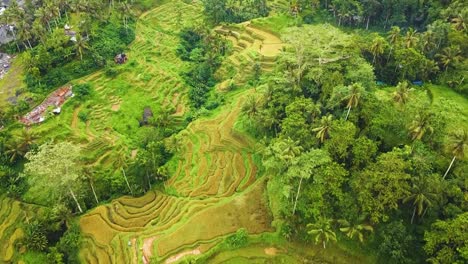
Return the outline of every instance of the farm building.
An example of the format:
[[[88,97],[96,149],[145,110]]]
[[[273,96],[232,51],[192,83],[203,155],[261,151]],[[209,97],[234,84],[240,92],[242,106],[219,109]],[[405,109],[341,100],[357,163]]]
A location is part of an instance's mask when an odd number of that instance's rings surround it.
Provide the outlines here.
[[[26,125],[38,124],[44,121],[46,117],[47,112],[50,107],[54,108],[52,112],[55,114],[59,114],[61,110],[61,106],[65,103],[66,99],[67,99],[73,96],[72,87],[71,85],[64,87],[60,88],[55,91],[45,99],[42,103],[20,119],[20,122]]]
[[[117,54],[114,59],[114,62],[118,64],[122,64],[126,62],[128,58],[127,57],[125,53],[119,53],[121,54]]]

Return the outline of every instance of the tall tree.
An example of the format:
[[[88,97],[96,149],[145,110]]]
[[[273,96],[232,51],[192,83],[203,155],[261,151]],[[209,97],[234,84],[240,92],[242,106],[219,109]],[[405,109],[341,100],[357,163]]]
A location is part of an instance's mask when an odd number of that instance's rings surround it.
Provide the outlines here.
[[[121,170],[123,176],[127,186],[131,194],[133,195],[133,191],[131,187],[130,186],[125,170],[128,166],[127,160],[127,156],[125,152],[124,151],[120,151],[117,155],[116,159],[114,163],[114,164],[116,168]]]
[[[360,99],[364,92],[364,87],[359,83],[355,83],[347,87],[347,94],[344,99],[347,101],[347,106],[348,110],[345,118],[345,122],[348,118],[352,107],[357,107],[360,101]]]
[[[413,202],[413,211],[411,219],[411,224],[413,224],[415,215],[423,216],[428,208],[432,206],[434,201],[437,197],[437,194],[430,190],[428,185],[427,180],[419,178],[414,182],[412,187],[411,192],[403,201],[405,203],[411,201]]]
[[[362,244],[364,241],[364,233],[365,231],[369,232],[373,232],[374,230],[372,226],[363,222],[366,220],[364,215],[351,222],[344,219],[337,220],[341,227],[339,230],[344,233],[348,237],[353,240],[356,236]]]
[[[445,71],[451,66],[461,61],[463,57],[461,56],[461,52],[459,48],[460,47],[452,46],[450,47],[445,47],[442,51],[442,53],[435,55],[437,56],[435,57],[439,59],[440,66],[441,64]]]
[[[89,49],[88,42],[87,44],[87,39],[83,38],[80,33],[77,33],[76,35],[75,48],[76,51],[78,56],[79,56],[80,60],[83,60],[83,55],[85,51]]]
[[[375,65],[377,57],[384,53],[386,41],[385,40],[383,37],[377,36],[379,37],[374,38],[370,47],[370,50],[373,56],[373,61],[371,62]]]
[[[79,158],[80,148],[74,144],[68,142],[64,142],[53,144],[49,142],[40,146],[37,151],[27,152],[26,157],[29,161],[25,165],[25,172],[27,173],[30,184],[39,190],[46,191],[50,194],[50,198],[55,200],[56,203],[59,204],[58,200],[60,196],[66,193],[70,194],[74,201],[80,213],[84,212],[83,211],[77,197],[76,192],[81,190],[82,174],[82,169],[79,163]]]
[[[310,223],[306,226],[309,228],[308,234],[313,236],[314,239],[316,244],[321,243],[322,243],[324,249],[326,248],[326,244],[330,241],[337,241],[336,237],[336,233],[332,230],[331,224],[332,220],[330,219],[325,218],[321,217],[316,223]]]
[[[399,82],[396,88],[396,90],[393,94],[393,100],[398,103],[402,104],[406,104],[408,101],[410,92],[413,90],[409,88],[409,86],[408,82],[404,81],[405,82]]]
[[[414,48],[416,45],[419,39],[418,40],[418,35],[417,31],[413,28],[409,28],[406,33],[404,40],[405,46],[407,48]]]
[[[428,131],[431,135],[434,131],[433,127],[431,125],[431,121],[433,114],[427,111],[423,110],[421,113],[417,114],[415,118],[412,122],[409,127],[409,133],[412,141],[419,140],[421,140],[427,133]]]
[[[309,178],[313,175],[313,171],[320,166],[324,165],[331,162],[331,160],[326,151],[318,149],[314,149],[306,153],[301,154],[297,159],[295,159],[292,166],[290,166],[287,172],[287,176],[291,178],[299,177],[299,182],[293,207],[292,214],[294,215],[296,211],[297,204],[299,197],[303,180]]]
[[[320,121],[320,126],[316,128],[315,127],[312,131],[316,132],[316,138],[318,138],[322,144],[328,137],[329,139],[331,127],[332,126],[333,116],[329,114],[330,115],[325,116],[324,115]]]
[[[464,130],[464,131],[451,135],[450,140],[450,144],[449,148],[452,155],[453,153],[453,157],[451,161],[449,166],[444,174],[443,179],[445,179],[452,167],[456,159],[464,159],[466,152],[468,148],[468,131]]]

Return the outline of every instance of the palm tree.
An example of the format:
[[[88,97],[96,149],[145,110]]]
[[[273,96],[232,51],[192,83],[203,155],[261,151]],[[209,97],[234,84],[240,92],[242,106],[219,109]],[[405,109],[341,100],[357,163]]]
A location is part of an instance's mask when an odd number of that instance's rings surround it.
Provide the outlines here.
[[[26,20],[22,20],[17,24],[18,36],[19,38],[23,43],[26,47],[26,50],[29,46],[30,50],[32,48],[30,40],[32,37],[30,24],[25,21]],[[26,45],[25,41],[26,41],[28,45]]]
[[[37,9],[35,13],[35,17],[40,21],[42,25],[47,25],[49,32],[51,31],[50,22],[50,14],[48,14],[46,10],[42,7],[38,9]]]
[[[425,180],[419,179],[417,183],[413,184],[412,189],[412,193],[403,200],[404,204],[409,201],[413,201],[413,205],[414,207],[412,216],[411,220],[411,224],[413,224],[414,218],[417,212],[418,216],[424,215],[427,209],[432,205],[432,201],[437,198],[437,194],[431,191],[427,188],[427,184],[423,182]]]
[[[409,88],[409,85],[407,81],[403,81],[405,82],[399,82],[396,88],[396,90],[393,94],[393,98],[395,102],[399,103],[404,104],[408,101],[409,95],[409,93],[413,90]]]
[[[468,15],[468,11],[464,10],[454,18],[451,19],[452,24],[455,29],[459,31],[466,31],[467,29],[468,28],[466,23]]]
[[[35,142],[37,138],[38,138],[36,134],[33,133],[26,129],[23,129],[21,133],[21,134],[11,141],[7,143],[7,149],[9,149],[5,152],[10,155],[10,162],[11,162],[15,161],[18,157],[23,156],[31,149],[31,147]]]
[[[128,29],[128,19],[131,14],[131,10],[132,11],[129,4],[128,4],[126,0],[120,3],[119,8],[120,15],[122,16],[123,23],[125,28]]]
[[[318,138],[322,144],[325,140],[326,139],[328,139],[330,134],[333,118],[333,116],[329,114],[329,115],[322,117],[322,119],[320,121],[320,126],[316,128],[315,127],[312,131],[316,132],[316,138]]]
[[[90,167],[85,167],[83,171],[85,175],[85,177],[89,180],[90,186],[97,204],[99,204],[99,200],[96,193],[93,182],[94,182],[93,176],[94,172],[92,168]]]
[[[89,49],[88,43],[87,43],[86,39],[83,38],[80,33],[77,33],[76,35],[75,50],[76,50],[78,55],[80,56],[80,60],[83,60],[83,55],[84,51]]]
[[[362,94],[364,91],[364,89],[360,83],[355,83],[349,86],[348,87],[348,95],[343,99],[347,100],[347,107],[348,109],[347,114],[345,118],[345,122],[348,118],[352,107],[357,107],[358,103],[359,105],[360,98]]]
[[[332,230],[331,225],[332,220],[321,217],[318,222],[314,223],[310,223],[306,226],[311,229],[306,233],[313,235],[316,244],[322,242],[322,243],[324,250],[326,247],[326,242],[327,244],[330,240],[333,241],[337,241],[335,232]]]
[[[284,160],[289,161],[288,163],[290,163],[293,159],[301,154],[303,149],[298,142],[295,141],[290,138],[285,139],[287,140],[282,141],[282,143],[281,150],[282,148],[281,156],[280,158]]]
[[[414,28],[409,28],[407,32],[406,33],[405,40],[405,44],[406,48],[410,48],[415,47],[418,41],[417,32]]]
[[[383,54],[385,45],[385,39],[379,36],[375,38],[374,38],[370,48],[370,50],[373,55],[373,60],[372,62],[375,66],[376,57],[382,54]]]
[[[399,27],[397,26],[392,26],[391,29],[388,34],[389,43],[390,43],[392,47],[392,49],[394,45],[398,44],[399,41],[401,36],[401,31]]]
[[[339,230],[344,233],[348,238],[352,239],[357,236],[357,237],[361,243],[364,242],[364,231],[373,232],[373,227],[370,225],[363,223],[365,219],[365,216],[361,216],[357,221],[354,221],[350,222],[344,219],[338,220],[338,224],[339,223],[341,227]]]
[[[252,96],[253,97],[249,97],[248,99],[244,104],[242,108],[242,112],[245,114],[246,114],[251,118],[255,117],[258,113],[260,109],[260,103],[258,99],[256,97]]]
[[[452,46],[450,47],[446,47],[443,49],[441,54],[437,54],[436,57],[439,58],[439,62],[441,63],[445,70],[446,71],[447,71],[448,67],[459,62],[462,58],[460,48],[457,46]]]
[[[414,119],[409,127],[411,139],[414,141],[417,140],[421,140],[426,133],[426,132],[433,133],[433,129],[431,125],[430,126],[430,121],[432,116],[431,113],[425,112],[422,113],[415,116],[417,117]]]
[[[452,135],[450,140],[451,142],[450,146],[450,150],[453,155],[453,157],[448,168],[443,177],[443,179],[445,179],[454,163],[456,159],[457,158],[462,160],[465,156],[465,152],[468,147],[468,131],[464,130],[464,131],[460,133],[456,133]]]
[[[116,168],[121,170],[127,186],[131,194],[133,195],[133,192],[130,186],[125,172],[125,168],[128,166],[127,161],[127,157],[124,151],[120,151],[117,155],[116,159],[114,163],[114,164]]]
[[[9,162],[10,161],[12,163],[19,157],[23,157],[26,153],[22,147],[22,144],[17,140],[13,140],[11,141],[6,143],[6,153],[10,158]]]

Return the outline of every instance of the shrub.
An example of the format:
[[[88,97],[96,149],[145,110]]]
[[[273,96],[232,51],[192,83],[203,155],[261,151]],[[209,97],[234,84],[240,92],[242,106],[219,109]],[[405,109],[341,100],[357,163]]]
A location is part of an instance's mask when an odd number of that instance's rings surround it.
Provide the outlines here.
[[[86,111],[80,111],[78,115],[78,117],[82,122],[86,122],[88,119],[88,112]]]
[[[84,83],[86,84],[78,84],[73,86],[73,92],[76,96],[78,100],[84,100],[91,96],[93,92],[93,90],[90,84],[88,83]]]
[[[228,237],[225,240],[228,246],[229,247],[233,249],[239,248],[244,246],[247,245],[248,241],[248,234],[246,230],[247,229],[242,228],[240,229],[238,229],[236,233],[231,235]]]

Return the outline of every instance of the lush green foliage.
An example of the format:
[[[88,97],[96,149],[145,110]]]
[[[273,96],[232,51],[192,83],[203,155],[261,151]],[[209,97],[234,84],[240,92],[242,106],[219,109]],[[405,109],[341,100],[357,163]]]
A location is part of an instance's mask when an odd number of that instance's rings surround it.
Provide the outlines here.
[[[462,1],[380,1],[338,0],[321,1],[203,0],[204,19],[220,27],[199,26],[189,17],[202,10],[201,3],[175,2],[144,15],[141,28],[135,26],[133,12],[147,9],[153,1],[141,0],[132,7],[125,1],[92,1],[80,6],[81,1],[38,1],[36,7],[30,2],[22,9],[13,4],[2,18],[16,24],[15,49],[22,52],[25,66],[25,80],[32,98],[21,101],[10,111],[0,110],[0,191],[10,197],[44,205],[42,216],[32,221],[25,210],[24,236],[14,245],[28,250],[22,260],[34,259],[37,263],[80,263],[78,253],[84,242],[114,249],[114,244],[131,241],[134,235],[149,227],[166,237],[157,244],[164,254],[155,261],[167,259],[182,239],[195,245],[224,241],[219,248],[240,250],[250,242],[252,233],[265,232],[270,226],[268,213],[258,214],[269,203],[277,230],[275,238],[315,244],[331,253],[335,243],[349,250],[375,257],[378,263],[464,263],[468,261],[466,159],[468,146],[466,73],[468,62],[467,5]],[[71,81],[76,98],[65,104],[62,115],[30,130],[20,128],[15,119],[49,91]],[[91,232],[84,236],[71,216],[123,195],[145,195],[141,198],[121,198],[87,213],[80,221],[99,218],[112,228],[95,230],[93,223],[82,224]],[[135,39],[134,28],[141,34],[151,35],[136,40],[131,54],[140,55],[124,65],[114,65],[111,59]],[[193,232],[180,223],[191,224],[200,217],[209,224],[218,219],[214,212],[233,225],[214,225],[206,232]],[[63,34],[62,26],[69,23],[79,29],[74,40]],[[231,216],[240,208],[248,208],[252,216],[239,220]],[[267,181],[268,197],[263,196],[263,184]],[[164,84],[177,91],[159,90]],[[78,79],[101,68],[105,69],[85,78]],[[253,20],[243,25],[224,25]],[[187,98],[192,108],[184,109]],[[188,5],[192,13],[183,15]],[[190,127],[178,134],[191,121]]]

